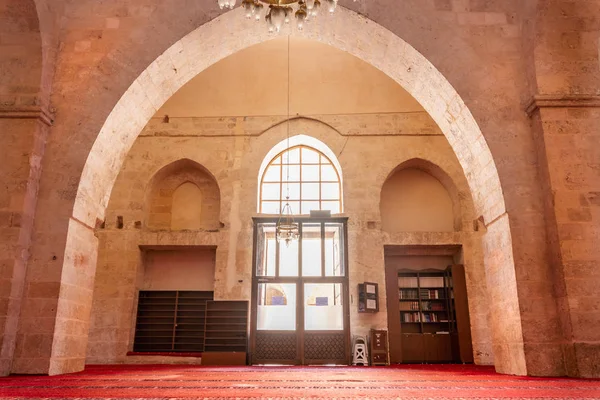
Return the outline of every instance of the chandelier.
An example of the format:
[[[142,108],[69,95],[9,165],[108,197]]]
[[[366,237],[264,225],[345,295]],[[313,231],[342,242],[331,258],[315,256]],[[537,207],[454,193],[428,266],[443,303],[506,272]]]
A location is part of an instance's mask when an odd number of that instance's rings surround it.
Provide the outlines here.
[[[283,25],[290,22],[295,16],[297,28],[301,31],[305,23],[317,16],[323,1],[325,7],[330,13],[334,12],[337,6],[338,0],[246,0],[242,0],[241,4],[245,11],[245,15],[249,19],[254,17],[257,21],[260,20],[263,14],[264,5],[268,5],[268,10],[265,14],[265,19],[268,24],[268,28],[270,32],[279,32]],[[217,0],[218,4],[221,9],[225,8],[234,9],[237,0]]]
[[[280,216],[276,225],[276,237],[279,242],[284,241],[287,247],[293,241],[298,240],[299,236],[299,226],[297,222],[295,222],[290,204],[289,203],[289,195],[286,198],[286,204],[282,207]]]

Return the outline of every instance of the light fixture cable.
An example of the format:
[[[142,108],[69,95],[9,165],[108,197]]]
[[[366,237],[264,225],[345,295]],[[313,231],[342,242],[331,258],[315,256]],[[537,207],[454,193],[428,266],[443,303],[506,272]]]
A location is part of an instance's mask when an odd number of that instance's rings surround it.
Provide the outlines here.
[[[286,199],[289,205],[289,186],[290,164],[290,36],[288,33],[287,40],[287,125],[287,164],[286,175],[287,173],[286,182],[287,186]]]

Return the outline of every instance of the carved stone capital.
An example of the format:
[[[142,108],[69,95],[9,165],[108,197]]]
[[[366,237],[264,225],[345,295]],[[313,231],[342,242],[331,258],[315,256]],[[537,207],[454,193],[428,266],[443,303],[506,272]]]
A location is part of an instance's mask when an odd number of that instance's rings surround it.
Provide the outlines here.
[[[577,107],[600,107],[600,95],[586,94],[571,94],[567,95],[535,95],[526,107],[526,113],[530,116],[538,110],[542,108],[554,108]]]
[[[54,116],[46,107],[36,106],[0,106],[0,119],[36,119],[49,126],[52,126],[54,120]]]

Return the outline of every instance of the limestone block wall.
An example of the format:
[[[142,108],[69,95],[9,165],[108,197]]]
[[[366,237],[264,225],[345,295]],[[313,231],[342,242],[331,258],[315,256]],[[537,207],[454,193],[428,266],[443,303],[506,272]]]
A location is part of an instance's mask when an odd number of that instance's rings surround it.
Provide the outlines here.
[[[272,147],[286,137],[286,124],[272,124],[282,117],[254,117],[251,122],[256,128],[247,130],[248,119],[241,117],[225,118],[173,118],[167,123],[160,118],[152,120],[136,141],[119,175],[111,195],[104,228],[96,230],[100,245],[87,356],[87,363],[129,362],[134,359],[125,355],[131,349],[136,310],[139,274],[143,266],[140,247],[207,245],[216,246],[214,290],[216,299],[250,299],[252,266],[252,217],[257,215],[258,172],[263,159]],[[295,119],[290,122],[290,134],[305,134],[320,140],[329,146],[340,162],[344,179],[344,213],[349,219],[349,262],[351,305],[351,330],[353,334],[365,334],[371,328],[387,328],[385,301],[380,302],[381,311],[375,315],[358,314],[356,303],[358,282],[369,281],[379,283],[381,299],[385,299],[384,244],[462,244],[467,275],[475,357],[479,364],[493,364],[493,355],[488,318],[486,283],[481,246],[481,233],[474,230],[474,213],[466,180],[457,159],[444,136],[429,124],[427,115],[417,114],[414,119],[396,115],[340,116],[317,116]],[[382,186],[391,173],[399,164],[415,158],[424,159],[438,166],[451,177],[462,200],[458,211],[462,229],[450,232],[398,232],[391,234],[383,232],[379,206]],[[141,217],[136,205],[144,197],[157,171],[183,158],[199,164],[214,176],[220,190],[221,204],[219,222],[223,225],[217,230],[172,231],[134,223]],[[398,120],[403,120],[405,128],[393,135],[381,134],[381,126],[389,126]],[[117,227],[118,215],[123,218],[123,229]],[[320,118],[333,121],[336,128],[322,122]],[[138,356],[134,362],[144,362]]]

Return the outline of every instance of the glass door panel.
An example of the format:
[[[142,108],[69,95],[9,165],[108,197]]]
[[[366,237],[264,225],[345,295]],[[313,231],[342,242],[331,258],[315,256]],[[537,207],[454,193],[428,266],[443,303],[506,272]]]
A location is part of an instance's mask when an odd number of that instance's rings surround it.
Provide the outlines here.
[[[339,277],[345,275],[343,258],[344,256],[343,229],[343,225],[339,223],[327,223],[325,226],[324,257],[325,261],[325,276],[331,277],[332,276]]]
[[[276,265],[277,243],[275,235],[275,224],[258,224],[257,228],[256,259],[256,276],[275,276],[276,272]]]
[[[304,287],[304,328],[308,331],[321,331],[344,330],[343,292],[341,283],[305,283]]]
[[[279,277],[297,277],[299,273],[298,269],[299,251],[299,245],[298,241],[291,241],[290,243],[286,243],[282,242],[279,243]]]
[[[270,330],[283,331],[296,331],[296,312],[297,308],[296,295],[296,284],[278,283],[259,283],[258,288],[257,323],[257,330],[262,331]]]
[[[300,220],[300,238],[287,244],[276,240],[275,220],[269,217],[255,223],[255,273],[253,277],[253,318],[252,322],[251,359],[253,364],[346,364],[349,359],[349,329],[348,280],[346,262],[345,219],[336,220],[308,219]]]
[[[302,224],[302,275],[306,277],[318,277],[322,276],[322,258],[321,253],[322,251],[321,224]]]

